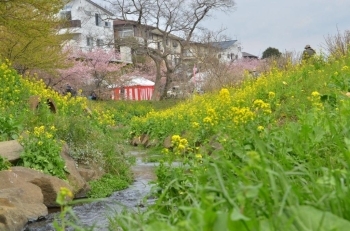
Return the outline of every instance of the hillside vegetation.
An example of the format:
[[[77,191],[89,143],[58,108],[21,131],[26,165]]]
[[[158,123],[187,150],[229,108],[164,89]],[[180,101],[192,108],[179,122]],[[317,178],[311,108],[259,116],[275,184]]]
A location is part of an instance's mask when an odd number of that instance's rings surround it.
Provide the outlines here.
[[[98,104],[90,101],[83,97],[72,97],[68,95],[63,96],[46,86],[44,82],[36,76],[21,76],[11,67],[11,63],[5,61],[0,64],[0,141],[17,140],[22,144],[24,150],[21,154],[18,165],[29,167],[66,180],[67,174],[64,161],[60,155],[61,150],[64,144],[69,145],[69,153],[76,161],[78,165],[93,169],[114,177],[120,187],[111,187],[111,185],[95,188],[93,182],[90,197],[103,197],[109,195],[116,190],[127,187],[132,180],[129,161],[125,155],[124,140],[117,137],[124,128],[117,128],[118,119],[111,110],[105,109]],[[0,157],[0,171],[12,167],[6,159]]]
[[[171,135],[171,148],[163,148],[164,161],[177,160],[183,162],[182,166],[170,168],[162,164],[157,169],[158,180],[155,189],[158,199],[145,213],[120,215],[111,223],[112,229],[120,225],[126,230],[294,230],[350,230],[349,168],[350,160],[350,100],[348,96],[350,80],[350,55],[334,58],[317,57],[297,65],[287,65],[283,68],[274,68],[255,79],[247,79],[240,87],[230,88],[222,88],[221,92],[197,96],[170,109],[149,112],[145,117],[134,117],[131,122],[131,134],[135,136],[147,134],[153,139],[163,140]]]
[[[240,86],[223,88],[218,92],[194,96],[171,107],[167,103],[156,105],[149,102],[94,102],[82,97],[61,96],[35,77],[24,78],[13,70],[8,62],[3,62],[0,67],[1,84],[0,99],[0,141],[18,139],[25,148],[18,163],[65,179],[65,174],[59,154],[63,141],[69,145],[71,154],[79,164],[102,168],[107,174],[106,182],[118,179],[118,188],[112,189],[105,185],[94,188],[92,197],[108,196],[112,191],[125,187],[131,182],[130,165],[125,152],[129,139],[146,134],[152,139],[159,141],[158,146],[150,151],[162,152],[161,162],[156,171],[158,178],[153,192],[157,198],[156,202],[144,212],[119,214],[111,220],[110,227],[114,231],[120,226],[125,230],[317,230],[348,230],[350,226],[349,158],[350,154],[350,97],[350,55],[318,57],[300,64],[275,67],[253,79],[248,74]],[[32,96],[37,96],[40,102],[36,108],[30,108]],[[10,168],[10,163],[0,158],[0,169]],[[179,161],[181,165],[170,168],[164,162]],[[163,140],[171,137],[171,147],[162,147]],[[47,100],[54,102],[55,114],[50,108]]]

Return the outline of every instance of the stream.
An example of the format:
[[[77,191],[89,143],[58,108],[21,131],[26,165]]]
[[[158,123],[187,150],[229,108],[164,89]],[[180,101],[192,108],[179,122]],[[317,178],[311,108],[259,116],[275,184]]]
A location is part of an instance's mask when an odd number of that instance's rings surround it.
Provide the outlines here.
[[[150,204],[154,202],[155,199],[148,199],[143,201],[144,197],[150,192],[152,186],[149,184],[151,180],[155,180],[154,167],[158,163],[147,163],[143,162],[141,157],[143,152],[133,151],[128,154],[136,157],[136,164],[131,168],[134,173],[135,181],[126,189],[115,192],[109,197],[102,201],[98,201],[85,204],[79,205],[73,207],[74,212],[81,222],[81,225],[91,227],[94,225],[94,231],[108,231],[108,226],[109,222],[108,217],[114,216],[125,209],[137,211],[144,209]],[[54,231],[53,224],[54,219],[58,214],[58,212],[48,214],[44,219],[27,224],[23,231]],[[66,229],[70,231],[74,229]]]

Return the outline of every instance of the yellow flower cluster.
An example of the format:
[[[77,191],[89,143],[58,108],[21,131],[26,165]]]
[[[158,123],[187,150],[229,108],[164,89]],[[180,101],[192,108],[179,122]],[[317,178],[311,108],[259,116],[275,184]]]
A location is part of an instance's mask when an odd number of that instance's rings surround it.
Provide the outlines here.
[[[230,93],[228,89],[226,88],[224,88],[220,90],[219,94],[219,98],[222,104],[223,103],[229,103],[231,102]]]
[[[206,115],[208,115],[203,119],[203,123],[207,125],[213,126],[217,124],[218,124],[218,116],[215,110],[216,109],[210,108],[207,111]]]
[[[343,66],[341,70],[344,71],[350,70],[349,69],[349,67],[347,66]]]
[[[57,111],[62,114],[69,114],[78,112],[82,112],[87,106],[87,99],[84,97],[71,97],[68,95],[62,96],[57,92],[47,87],[43,80],[23,79],[21,77],[20,81],[23,87],[23,89],[27,89],[29,95],[35,95],[39,96],[39,99],[52,99],[57,107]]]
[[[268,98],[270,99],[274,99],[275,97],[275,93],[271,91],[268,93]]]
[[[311,93],[312,97],[315,99],[319,99],[320,97],[320,93],[316,91],[315,91]]]
[[[67,188],[65,187],[61,187],[59,193],[57,195],[56,202],[61,206],[66,206],[68,202],[72,200],[74,196],[72,192]]]
[[[45,133],[45,126],[42,126],[38,127],[34,127],[34,132],[33,132],[36,137],[40,137],[41,135],[41,134]]]
[[[49,132],[45,131],[45,126],[41,126],[39,127],[34,127],[34,131],[33,132],[34,136],[39,138],[40,137],[45,137],[47,139],[51,139],[53,138],[53,134]],[[50,127],[51,132],[55,132],[56,130],[57,129],[53,126]],[[40,144],[38,143],[40,145],[44,144],[41,141],[38,142],[41,142]]]
[[[209,125],[214,126],[214,123],[211,117],[206,117],[203,119],[203,123]]]
[[[188,141],[186,139],[182,138],[178,135],[173,135],[171,139],[172,146],[175,154],[180,155],[180,154],[184,154],[186,150],[188,147]]]
[[[194,156],[198,159],[202,159],[202,155],[198,153],[199,154],[197,154]]]
[[[256,112],[257,111],[261,111],[259,110],[263,111],[263,113],[267,114],[271,114],[271,108],[269,103],[265,103],[263,100],[259,99],[258,99],[254,101],[253,106]]]
[[[257,131],[261,132],[262,131],[264,130],[264,127],[260,125],[260,126],[257,127]]]
[[[16,73],[17,72],[9,67],[10,63],[2,63],[0,66],[1,85],[0,96],[0,109],[5,110],[9,106],[14,106],[15,104],[20,102],[21,98],[22,88],[21,84],[19,80],[20,76]]]
[[[61,187],[60,190],[60,192],[59,192],[62,196],[66,197],[73,198],[73,194],[69,189],[65,187]]]
[[[308,97],[308,98],[312,103],[313,106],[319,110],[320,110],[324,109],[324,105],[322,103],[320,99],[321,99],[320,93],[316,91],[315,91],[311,93],[311,97]]]
[[[254,119],[255,117],[255,113],[251,111],[248,107],[243,107],[241,108],[237,107],[233,107],[232,106],[231,111],[233,115],[233,120],[234,124],[238,125],[240,124],[244,124]]]
[[[104,126],[115,126],[114,114],[111,111],[107,110],[106,111],[100,110],[94,110],[94,113],[97,117],[98,124]]]
[[[200,127],[200,124],[197,122],[192,122],[192,128],[196,128],[195,129]]]

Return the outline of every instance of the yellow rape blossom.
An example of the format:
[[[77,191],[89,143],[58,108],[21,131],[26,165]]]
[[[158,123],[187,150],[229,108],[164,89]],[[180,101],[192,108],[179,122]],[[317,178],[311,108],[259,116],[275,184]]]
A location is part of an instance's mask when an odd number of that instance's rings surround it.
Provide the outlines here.
[[[201,154],[197,154],[194,156],[198,159],[202,159],[202,155]]]
[[[316,91],[314,91],[314,93],[313,91],[311,95],[314,97],[319,97],[320,95],[320,93]]]
[[[228,89],[226,88],[224,88],[220,90],[219,95],[220,101],[223,103],[230,103],[230,93]]]
[[[176,143],[180,141],[181,137],[178,135],[173,135],[171,138],[172,143]]]
[[[263,131],[264,129],[264,127],[262,126],[258,126],[257,129],[259,132]]]
[[[262,110],[264,113],[269,114],[271,113],[271,108],[269,103],[265,103],[263,100],[259,99],[258,99],[254,101],[253,105],[256,111]]]
[[[232,107],[231,110],[233,113],[233,120],[234,124],[238,125],[240,124],[244,124],[248,122],[249,121],[254,119],[255,115],[249,108],[245,107],[240,108],[238,107]]]
[[[192,122],[192,127],[195,128],[199,128],[200,124],[199,126],[199,123],[195,122]]]

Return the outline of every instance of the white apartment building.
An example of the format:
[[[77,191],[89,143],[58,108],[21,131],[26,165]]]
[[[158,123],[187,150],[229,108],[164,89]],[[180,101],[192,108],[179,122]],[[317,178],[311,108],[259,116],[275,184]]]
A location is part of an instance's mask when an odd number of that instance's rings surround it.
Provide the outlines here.
[[[114,48],[114,41],[113,22],[114,14],[90,0],[73,0],[64,6],[64,8],[59,13],[59,17],[66,20],[66,24],[59,30],[59,34],[68,34],[73,36],[67,44],[68,46],[85,51],[90,51],[97,47],[108,50]]]

